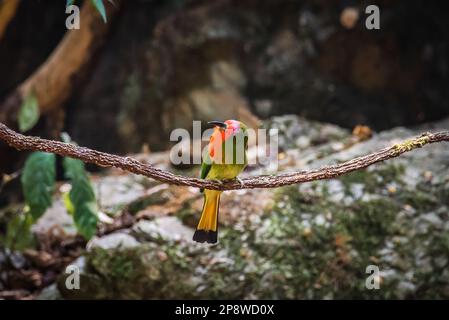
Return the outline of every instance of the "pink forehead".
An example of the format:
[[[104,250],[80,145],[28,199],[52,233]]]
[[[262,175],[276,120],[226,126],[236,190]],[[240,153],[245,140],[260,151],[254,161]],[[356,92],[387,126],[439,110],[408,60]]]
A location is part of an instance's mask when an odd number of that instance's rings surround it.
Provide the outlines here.
[[[239,129],[240,127],[240,122],[235,120],[226,120],[225,123],[230,127],[234,129]]]

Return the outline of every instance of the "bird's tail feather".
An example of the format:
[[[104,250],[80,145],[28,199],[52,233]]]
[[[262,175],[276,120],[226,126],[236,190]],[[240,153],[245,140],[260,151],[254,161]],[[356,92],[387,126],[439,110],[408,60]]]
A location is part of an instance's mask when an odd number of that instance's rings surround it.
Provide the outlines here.
[[[205,190],[204,192],[205,198],[201,217],[196,230],[193,237],[194,241],[200,242],[217,243],[218,223],[219,204],[221,192],[213,190]]]

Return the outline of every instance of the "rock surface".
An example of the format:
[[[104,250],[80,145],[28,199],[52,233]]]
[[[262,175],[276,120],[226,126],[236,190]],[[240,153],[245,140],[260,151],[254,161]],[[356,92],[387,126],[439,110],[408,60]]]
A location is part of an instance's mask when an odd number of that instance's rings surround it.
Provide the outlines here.
[[[425,147],[390,161],[330,181],[320,181],[270,190],[242,190],[227,192],[222,195],[219,243],[213,246],[192,243],[191,238],[202,204],[202,198],[196,189],[167,186],[149,195],[147,199],[134,204],[134,215],[140,220],[128,229],[118,231],[91,242],[81,274],[81,290],[67,290],[64,286],[65,275],[61,275],[58,286],[64,298],[268,298],[449,298],[449,149],[444,142]],[[330,125],[307,121],[294,115],[270,119],[267,126],[279,129],[281,150],[279,168],[284,171],[308,169],[334,163],[367,153],[417,135],[431,126],[415,129],[397,128],[377,134],[367,141],[359,141],[346,130]],[[366,289],[368,265],[379,267],[379,290]],[[449,120],[431,125],[432,130],[444,129],[449,126]],[[260,172],[264,168],[249,168],[248,175]],[[131,245],[120,245],[124,236]],[[158,204],[154,199],[163,199]]]

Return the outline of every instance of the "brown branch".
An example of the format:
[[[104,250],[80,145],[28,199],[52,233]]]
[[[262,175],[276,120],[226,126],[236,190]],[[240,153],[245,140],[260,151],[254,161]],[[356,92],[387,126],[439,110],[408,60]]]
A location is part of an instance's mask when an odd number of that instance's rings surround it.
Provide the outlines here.
[[[428,144],[445,141],[449,141],[449,130],[435,133],[425,133],[418,137],[364,156],[358,157],[339,164],[306,171],[250,177],[242,180],[243,185],[237,181],[214,181],[180,176],[141,162],[129,157],[123,157],[57,141],[43,139],[38,137],[25,136],[10,129],[0,122],[0,140],[4,141],[10,146],[20,150],[26,150],[41,151],[74,158],[103,167],[116,167],[132,173],[149,177],[164,183],[210,189],[219,190],[247,189],[256,188],[272,188],[312,181],[335,178],[353,171],[365,168],[373,164],[397,157],[402,154],[424,146]]]

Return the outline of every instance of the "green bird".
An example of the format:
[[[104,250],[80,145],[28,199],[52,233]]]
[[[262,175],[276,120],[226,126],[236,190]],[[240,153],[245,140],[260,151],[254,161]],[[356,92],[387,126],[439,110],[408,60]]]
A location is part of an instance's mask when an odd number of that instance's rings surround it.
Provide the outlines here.
[[[246,125],[239,121],[233,120],[225,121],[212,121],[208,123],[215,126],[214,131],[210,138],[209,144],[204,155],[200,174],[200,178],[210,180],[223,180],[236,179],[239,174],[243,171],[247,163],[247,158],[248,138]],[[211,190],[201,190],[204,194],[204,203],[202,213],[196,230],[193,236],[193,240],[199,242],[216,243],[218,232],[218,219],[220,195],[223,191]]]

